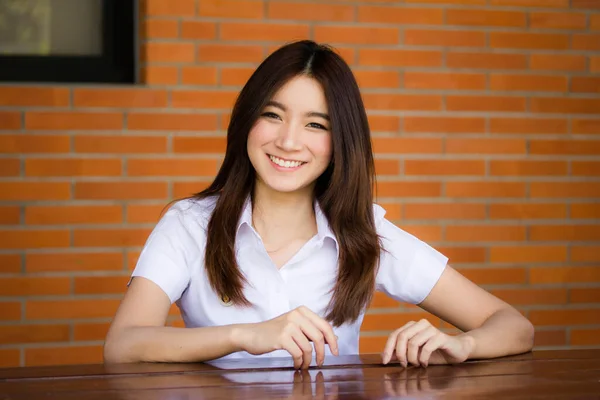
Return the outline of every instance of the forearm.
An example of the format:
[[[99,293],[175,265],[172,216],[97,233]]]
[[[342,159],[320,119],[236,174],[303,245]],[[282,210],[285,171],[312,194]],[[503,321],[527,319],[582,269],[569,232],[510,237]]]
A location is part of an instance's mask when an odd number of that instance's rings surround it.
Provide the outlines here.
[[[525,318],[515,310],[507,309],[503,309],[491,315],[484,323],[481,327],[471,330],[460,335],[472,344],[472,351],[470,352],[469,359],[482,359],[499,357],[527,352],[531,350],[533,346],[534,330],[532,324]]]
[[[232,335],[237,326],[233,325],[198,328],[152,327],[128,327],[109,335],[105,344],[104,353],[105,362],[109,363],[154,362],[198,362],[216,359],[242,349],[232,340]]]

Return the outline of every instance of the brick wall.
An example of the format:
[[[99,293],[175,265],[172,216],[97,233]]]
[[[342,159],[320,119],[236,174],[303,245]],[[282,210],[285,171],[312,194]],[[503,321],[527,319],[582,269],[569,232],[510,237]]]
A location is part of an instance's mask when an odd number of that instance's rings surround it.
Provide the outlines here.
[[[372,127],[379,179],[379,202],[387,208],[389,219],[443,251],[465,275],[520,309],[537,327],[537,348],[599,347],[600,343],[600,0],[335,0],[319,1],[149,0],[142,5],[142,83],[134,88],[120,86],[3,84],[0,89],[0,366],[100,362],[101,344],[142,245],[168,200],[200,190],[214,175],[221,160],[229,110],[236,95],[249,74],[268,53],[286,41],[307,37],[334,44],[353,68],[362,87]],[[362,352],[380,352],[387,333],[410,319],[427,316],[418,309],[377,296],[363,324]],[[173,308],[172,323],[181,324]],[[452,328],[434,319],[444,330]]]

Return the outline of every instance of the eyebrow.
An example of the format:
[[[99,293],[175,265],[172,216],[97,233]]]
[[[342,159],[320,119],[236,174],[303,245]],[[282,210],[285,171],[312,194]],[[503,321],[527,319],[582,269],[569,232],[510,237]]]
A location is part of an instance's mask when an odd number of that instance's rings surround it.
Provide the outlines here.
[[[328,121],[330,121],[329,115],[327,114],[314,111],[309,111],[311,112],[306,113],[306,116],[311,117],[319,117]],[[271,100],[265,105],[268,106],[272,106],[280,109],[285,112],[286,110],[287,112],[287,107],[281,103]]]

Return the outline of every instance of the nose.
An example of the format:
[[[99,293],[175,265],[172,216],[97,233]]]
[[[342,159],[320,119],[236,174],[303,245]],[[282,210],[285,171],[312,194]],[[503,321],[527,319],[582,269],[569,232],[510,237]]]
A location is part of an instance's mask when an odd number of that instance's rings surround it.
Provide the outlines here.
[[[301,138],[301,130],[302,129],[291,123],[285,123],[280,126],[277,138],[274,144],[279,148],[284,151],[290,152],[297,151],[302,149]]]

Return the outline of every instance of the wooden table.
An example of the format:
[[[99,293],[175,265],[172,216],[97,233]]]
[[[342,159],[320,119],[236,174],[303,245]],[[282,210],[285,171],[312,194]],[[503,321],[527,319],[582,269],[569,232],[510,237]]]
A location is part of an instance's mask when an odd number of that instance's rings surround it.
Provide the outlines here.
[[[378,355],[332,357],[326,360],[326,365],[320,368],[312,367],[303,373],[293,370],[289,359],[260,359],[241,361],[222,361],[209,364],[149,364],[89,365],[0,369],[0,399],[93,400],[125,399],[162,400],[219,399],[249,398],[258,399],[388,399],[396,398],[507,399],[600,399],[600,350],[571,350],[567,351],[543,351],[499,359],[469,362],[453,366],[430,366],[426,368],[403,368],[397,364],[382,366]]]

